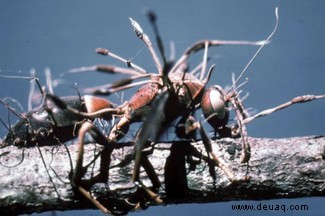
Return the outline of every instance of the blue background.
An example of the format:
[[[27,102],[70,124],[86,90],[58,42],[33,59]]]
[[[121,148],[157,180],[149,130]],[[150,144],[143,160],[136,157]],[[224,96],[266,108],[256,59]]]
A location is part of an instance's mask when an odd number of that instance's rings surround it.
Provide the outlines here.
[[[34,68],[42,83],[45,84],[44,69],[50,67],[54,81],[65,81],[53,90],[60,96],[77,94],[72,85],[77,82],[79,88],[88,87],[112,82],[116,76],[91,73],[59,76],[72,68],[102,64],[124,65],[109,58],[97,55],[93,50],[98,47],[104,47],[128,59],[150,71],[155,71],[155,67],[144,45],[136,38],[127,17],[135,18],[154,41],[151,27],[146,18],[145,14],[148,9],[154,10],[158,16],[158,25],[168,54],[169,41],[174,41],[176,48],[176,59],[190,45],[200,39],[246,40],[264,40],[271,32],[275,23],[274,8],[279,7],[280,22],[278,30],[270,45],[265,47],[246,73],[250,81],[241,89],[251,94],[244,102],[246,107],[251,107],[256,112],[282,103],[298,95],[309,94],[324,94],[325,42],[324,1],[260,1],[256,0],[246,1],[214,1],[210,0],[190,1],[151,1],[147,0],[131,1],[80,1],[45,1],[41,0],[17,1],[1,0],[0,8],[0,75],[29,76],[30,69]],[[324,100],[295,106],[255,121],[248,125],[249,136],[273,138],[324,134],[325,111]],[[210,64],[215,63],[216,67],[209,84],[217,84],[224,87],[231,83],[231,73],[239,74],[258,47],[230,46],[209,49]],[[180,205],[167,207],[152,207],[144,212],[134,214],[150,215],[151,214],[164,215],[168,214],[189,215],[245,214],[288,215],[299,215],[306,212],[235,212],[231,210],[231,204],[246,203],[248,202],[228,202],[223,203]],[[11,79],[0,77],[0,99],[9,96],[18,100],[26,112],[29,87],[29,80]],[[283,203],[290,204],[308,203],[311,207],[307,214],[324,212],[324,198],[306,198],[296,200],[272,200],[267,202],[279,204]],[[80,211],[79,215],[94,215],[101,213],[97,211]],[[7,111],[0,106],[0,118],[7,120]],[[124,97],[126,101],[135,89],[125,92]],[[0,126],[0,137],[4,136],[6,129]],[[119,104],[119,99],[113,95],[109,99]],[[201,60],[201,55],[195,56]],[[58,216],[64,213],[56,212]],[[193,62],[199,60],[194,57]]]

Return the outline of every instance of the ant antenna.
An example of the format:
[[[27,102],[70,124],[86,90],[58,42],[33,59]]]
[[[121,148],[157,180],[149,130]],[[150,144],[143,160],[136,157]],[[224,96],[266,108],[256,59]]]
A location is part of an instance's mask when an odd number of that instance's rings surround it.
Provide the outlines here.
[[[234,87],[238,82],[247,70],[251,64],[255,59],[265,45],[268,44],[270,40],[275,33],[278,27],[279,18],[278,13],[278,7],[275,8],[275,13],[276,21],[275,26],[273,30],[266,40],[264,42],[259,48],[247,64],[241,73],[231,87],[231,88],[235,88]]]

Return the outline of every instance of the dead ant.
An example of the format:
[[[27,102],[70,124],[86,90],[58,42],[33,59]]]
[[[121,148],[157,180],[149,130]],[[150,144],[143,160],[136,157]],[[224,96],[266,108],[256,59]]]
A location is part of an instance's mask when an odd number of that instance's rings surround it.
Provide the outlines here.
[[[135,164],[133,171],[132,180],[140,184],[156,202],[161,202],[158,196],[144,186],[139,177],[139,170],[143,160],[147,160],[146,156],[142,154],[143,149],[150,143],[155,142],[168,125],[180,118],[179,124],[185,123],[184,131],[179,133],[182,138],[198,129],[210,159],[227,174],[230,181],[236,181],[236,177],[228,168],[224,162],[213,153],[210,140],[203,128],[201,123],[189,118],[197,109],[201,108],[205,117],[220,137],[242,137],[242,144],[241,163],[248,163],[250,158],[250,146],[248,142],[245,125],[260,116],[267,115],[291,105],[325,97],[325,95],[316,96],[312,95],[299,96],[286,103],[272,109],[268,109],[253,116],[249,117],[239,97],[237,84],[251,63],[260,51],[269,41],[277,29],[278,21],[278,13],[276,8],[276,24],[274,30],[266,40],[258,42],[206,40],[200,41],[188,48],[178,61],[174,62],[166,60],[164,49],[157,29],[155,15],[151,13],[149,17],[157,39],[159,51],[163,61],[162,65],[152,45],[150,40],[137,22],[130,18],[131,23],[137,36],[147,47],[157,68],[158,74],[150,73],[133,63],[105,49],[99,48],[95,51],[99,54],[112,57],[125,63],[128,68],[124,70],[133,76],[109,85],[86,89],[90,93],[109,95],[114,92],[133,87],[137,85],[144,85],[132,96],[129,101],[118,107],[119,113],[113,115],[121,119],[113,127],[107,137],[108,143],[117,143],[128,131],[129,125],[135,122],[143,121],[143,123],[135,140],[134,153]],[[208,47],[219,45],[256,45],[260,47],[256,53],[236,80],[233,76],[233,84],[229,91],[225,91],[218,85],[205,89],[215,65],[211,66],[206,75],[208,55]],[[186,70],[187,61],[190,55],[204,49],[203,61],[199,67],[201,71],[199,78]],[[111,72],[122,69],[112,66],[95,66],[71,70],[75,72],[81,72],[89,70],[97,70]],[[229,114],[230,109],[235,109],[237,124],[233,126],[228,126]],[[135,79],[150,77],[150,79],[133,83]],[[151,174],[156,172],[150,170]]]
[[[4,147],[9,145],[13,145],[21,147],[27,147],[47,145],[56,145],[73,139],[77,136],[81,123],[85,120],[90,120],[92,121],[99,116],[104,119],[109,121],[111,119],[111,115],[106,115],[102,113],[103,110],[108,109],[113,109],[113,105],[109,100],[102,98],[89,95],[79,96],[65,96],[57,99],[57,97],[49,93],[45,93],[39,82],[38,78],[34,77],[28,77],[36,82],[43,97],[41,104],[37,107],[25,113],[20,113],[6,102],[0,98],[0,102],[19,118],[19,121],[13,126],[8,126],[1,120],[4,125],[8,129],[8,133],[1,144]],[[79,111],[79,113],[69,111],[66,107]],[[87,115],[82,115],[82,113],[87,113]],[[61,103],[57,103],[59,99]],[[100,110],[100,113],[95,113]]]
[[[0,145],[0,149],[12,145],[19,147],[37,147],[44,164],[46,170],[46,165],[39,146],[48,145],[56,145],[64,143],[73,139],[79,136],[79,140],[84,140],[83,137],[88,131],[96,142],[106,146],[99,154],[95,156],[94,161],[101,155],[100,174],[88,181],[88,186],[98,182],[107,182],[108,174],[108,168],[110,161],[110,156],[114,146],[108,144],[106,139],[99,130],[90,123],[99,117],[107,121],[111,120],[112,116],[110,112],[114,113],[116,110],[111,102],[106,99],[90,95],[81,96],[78,91],[78,96],[72,96],[58,97],[54,95],[50,84],[49,86],[50,92],[46,92],[40,83],[37,77],[16,77],[1,75],[2,77],[15,78],[30,79],[36,83],[42,96],[42,101],[39,106],[25,113],[20,113],[2,98],[0,101],[8,110],[8,116],[9,126],[6,125],[2,119],[0,119],[2,124],[8,129],[8,133]],[[83,188],[79,187],[81,177],[81,173],[85,173],[87,168],[90,164],[85,167],[81,167],[80,158],[82,158],[82,148],[80,148],[78,160],[76,167],[77,172],[71,171],[71,182],[73,187],[96,204],[96,201],[90,198]],[[9,115],[9,111],[20,119],[14,126],[10,126]],[[32,84],[29,98],[31,101],[34,86]],[[21,162],[19,164],[23,161],[24,155],[24,149],[23,149]],[[97,205],[99,209],[102,205]],[[48,85],[51,82],[47,80]],[[29,100],[29,108],[31,103]],[[51,182],[51,177],[48,172]],[[54,189],[56,190],[55,184]]]
[[[210,140],[203,128],[201,123],[192,118],[195,111],[201,108],[205,117],[209,123],[219,135],[219,137],[242,137],[242,144],[241,163],[248,163],[250,156],[250,146],[247,139],[246,124],[261,116],[266,115],[296,103],[305,102],[325,97],[325,95],[313,96],[315,95],[300,96],[275,108],[266,110],[256,115],[249,117],[240,99],[237,91],[240,86],[236,86],[246,70],[262,48],[267,44],[277,28],[278,16],[276,8],[276,15],[277,21],[274,30],[266,40],[253,42],[245,41],[232,41],[206,40],[200,41],[189,47],[181,57],[175,62],[166,60],[164,49],[157,29],[155,15],[151,12],[149,17],[157,39],[159,51],[163,61],[162,65],[148,37],[137,22],[130,18],[131,23],[138,38],[143,41],[150,53],[157,68],[158,74],[151,73],[131,62],[105,49],[100,48],[95,51],[99,54],[112,57],[125,63],[128,68],[121,68],[113,66],[97,66],[75,69],[69,72],[78,72],[90,70],[97,70],[112,73],[124,73],[130,75],[130,77],[114,83],[86,90],[94,94],[110,95],[114,92],[137,86],[144,85],[132,96],[129,101],[115,108],[96,109],[94,113],[88,113],[65,100],[50,94],[43,94],[60,109],[60,110],[90,120],[95,117],[102,117],[102,115],[113,116],[119,119],[106,137],[95,128],[91,121],[86,121],[80,126],[78,137],[80,146],[75,170],[72,177],[72,185],[100,209],[105,212],[109,212],[103,205],[93,198],[83,185],[82,177],[84,172],[83,161],[84,136],[88,131],[95,137],[97,142],[104,146],[102,157],[100,174],[91,183],[100,181],[107,182],[108,168],[113,147],[128,131],[129,125],[135,122],[143,122],[134,142],[134,158],[135,162],[132,179],[145,189],[150,196],[158,202],[162,202],[158,196],[144,185],[139,178],[139,168],[149,161],[143,153],[144,148],[157,140],[161,133],[174,121],[180,118],[179,125],[185,125],[178,135],[183,139],[193,131],[198,129],[208,154],[208,161],[213,161],[215,165],[222,169],[231,181],[236,181],[235,175],[229,170],[224,162],[213,153]],[[213,86],[206,89],[206,85],[214,68],[214,64],[207,71],[208,47],[221,45],[255,45],[260,47],[246,67],[237,79],[233,78],[233,84],[229,91],[225,91],[219,86]],[[187,61],[192,54],[204,49],[202,64],[198,66],[201,71],[198,79],[193,73],[187,71]],[[228,126],[229,112],[232,108],[236,112],[237,124],[233,126]],[[146,172],[151,175],[156,174],[152,166],[147,166]],[[68,117],[70,126],[75,124],[73,117]],[[151,79],[132,83],[138,79],[147,78]],[[53,113],[53,109],[44,109],[48,113]]]

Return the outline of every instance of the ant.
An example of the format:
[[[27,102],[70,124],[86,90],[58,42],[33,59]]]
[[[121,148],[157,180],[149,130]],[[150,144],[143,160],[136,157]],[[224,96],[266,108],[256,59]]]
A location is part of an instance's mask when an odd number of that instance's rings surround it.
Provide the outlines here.
[[[259,117],[267,115],[296,103],[302,103],[316,99],[325,98],[325,95],[307,95],[297,97],[288,102],[271,109],[266,110],[250,117],[247,113],[239,96],[238,90],[242,85],[237,85],[244,73],[263,47],[268,43],[275,32],[278,24],[278,12],[276,7],[276,24],[274,30],[266,40],[260,41],[233,41],[207,40],[199,41],[190,46],[177,61],[167,61],[156,23],[156,18],[153,13],[149,13],[149,19],[154,29],[162,62],[154,49],[148,36],[136,21],[130,18],[131,24],[137,36],[145,45],[148,49],[156,66],[158,73],[151,73],[130,61],[123,58],[105,49],[99,48],[95,51],[102,55],[109,56],[125,63],[127,68],[103,65],[73,69],[69,72],[74,73],[95,70],[111,73],[120,73],[129,75],[129,77],[107,85],[87,89],[87,93],[107,95],[136,86],[142,85],[138,91],[128,101],[117,107],[111,107],[108,102],[103,106],[89,111],[76,106],[67,99],[43,92],[44,102],[41,110],[45,110],[48,115],[47,119],[52,120],[51,127],[46,125],[45,129],[57,128],[61,125],[54,121],[58,115],[48,104],[48,100],[58,108],[60,114],[67,113],[69,130],[67,135],[61,138],[65,140],[72,138],[71,127],[75,127],[76,123],[83,119],[83,123],[78,128],[79,151],[75,169],[71,179],[72,185],[76,189],[100,209],[109,214],[109,210],[91,196],[88,190],[89,186],[96,182],[107,182],[111,153],[128,131],[130,125],[136,122],[143,122],[134,141],[134,167],[132,177],[132,181],[145,190],[151,198],[158,203],[162,202],[158,195],[142,183],[139,177],[140,166],[144,167],[155,187],[160,187],[160,183],[154,170],[143,151],[147,146],[155,143],[160,136],[172,122],[179,120],[177,127],[177,134],[180,138],[188,139],[194,131],[198,130],[208,155],[204,159],[209,163],[212,177],[215,178],[214,165],[223,170],[231,182],[238,180],[227,166],[212,150],[211,142],[200,121],[196,121],[193,116],[197,110],[201,109],[206,120],[220,137],[230,137],[235,138],[240,136],[242,140],[242,149],[240,163],[248,164],[250,157],[250,148],[245,125]],[[252,45],[260,47],[239,76],[233,79],[231,88],[227,91],[216,85],[205,88],[215,67],[213,64],[208,70],[208,51],[209,47],[222,45]],[[87,182],[82,179],[86,169],[83,165],[83,156],[86,133],[90,133],[98,143],[104,146],[101,156],[100,174]],[[120,119],[112,127],[109,133],[105,135],[98,131],[92,122],[95,118],[104,116],[109,120],[113,117]],[[188,72],[187,61],[191,55],[202,50],[204,51],[202,62],[197,68],[201,71],[198,77],[192,72]],[[28,130],[23,130],[24,139],[34,145],[41,141],[38,133],[32,133]],[[26,115],[22,120],[30,127],[41,128],[39,124],[30,123],[34,117]],[[235,110],[237,125],[228,125],[230,110]],[[72,101],[86,105],[85,96]],[[104,99],[95,98],[90,104],[95,105]],[[14,126],[9,133],[16,134],[19,130]],[[52,136],[54,130],[48,130],[50,135],[46,135],[45,138]],[[149,78],[151,79],[134,82],[135,80]],[[31,115],[38,111],[30,111]],[[8,144],[18,144],[12,141]],[[34,141],[28,137],[34,137]]]
[[[288,102],[274,108],[263,111],[253,116],[249,117],[244,107],[237,91],[242,85],[236,86],[249,66],[264,46],[269,43],[270,39],[276,31],[278,23],[278,12],[276,8],[276,24],[274,30],[266,40],[253,42],[245,41],[231,41],[209,40],[198,41],[187,49],[177,62],[167,61],[160,37],[156,25],[156,16],[152,13],[148,14],[150,21],[154,28],[160,54],[162,58],[162,63],[153,47],[149,37],[135,20],[130,18],[131,24],[137,36],[145,45],[148,49],[156,66],[158,74],[149,72],[137,65],[103,48],[98,48],[95,52],[105,56],[109,56],[125,63],[128,68],[124,71],[131,75],[130,77],[111,84],[87,89],[87,92],[103,95],[109,95],[114,92],[141,85],[138,91],[126,102],[118,107],[118,114],[112,114],[120,120],[115,123],[106,138],[109,143],[117,143],[129,131],[129,126],[135,122],[143,122],[134,141],[134,159],[135,163],[132,176],[132,181],[143,187],[156,202],[162,202],[157,195],[147,188],[139,178],[139,168],[147,158],[142,152],[148,145],[152,145],[171,123],[179,119],[177,135],[181,138],[187,138],[193,131],[198,130],[208,155],[208,162],[213,160],[213,166],[217,166],[225,172],[231,182],[237,181],[235,176],[221,159],[217,157],[212,150],[210,139],[202,127],[202,123],[195,120],[192,116],[200,107],[208,122],[220,137],[242,137],[242,150],[240,162],[248,165],[250,157],[250,146],[248,142],[247,133],[245,125],[257,118],[274,112],[296,103],[301,103],[325,97],[325,95],[307,95],[297,97]],[[226,91],[219,86],[215,86],[205,89],[214,67],[213,64],[207,71],[208,47],[222,45],[252,45],[261,46],[236,80],[233,76],[233,83],[230,90]],[[201,70],[199,78],[187,70],[187,61],[192,54],[204,49],[202,63],[197,67]],[[113,73],[122,69],[114,66],[93,66],[70,70],[73,72],[83,72],[89,70],[107,71]],[[232,109],[236,112],[237,125],[228,127],[229,113]],[[154,169],[149,170],[145,168],[149,176],[155,175]],[[155,187],[160,187],[159,183],[151,179]],[[151,79],[135,82],[135,80],[150,77]]]
[[[21,147],[31,147],[36,145],[40,146],[45,145],[55,145],[74,139],[80,127],[79,123],[86,119],[92,121],[99,116],[107,121],[111,120],[111,115],[102,114],[102,111],[106,109],[114,109],[113,103],[106,99],[89,95],[79,96],[65,96],[60,98],[61,104],[54,100],[58,97],[44,91],[39,82],[38,78],[34,77],[28,77],[36,82],[42,95],[42,101],[39,106],[25,113],[20,113],[12,107],[4,100],[0,99],[0,103],[1,103],[20,119],[14,126],[8,126],[1,120],[4,125],[9,131],[1,144],[4,147],[9,145],[13,145]],[[67,107],[79,112],[72,112],[68,109],[65,108]]]
[[[101,158],[100,174],[88,182],[88,186],[98,182],[107,182],[108,176],[108,168],[110,161],[110,155],[114,146],[108,144],[105,137],[102,134],[92,123],[95,119],[100,118],[110,122],[112,115],[106,112],[115,110],[113,103],[106,99],[90,95],[81,96],[78,91],[78,96],[70,96],[58,97],[53,94],[53,90],[49,78],[49,74],[46,75],[49,92],[46,92],[44,87],[41,86],[38,78],[34,76],[28,77],[0,75],[6,78],[18,78],[29,79],[36,83],[42,96],[42,101],[39,106],[25,113],[21,113],[7,103],[5,99],[0,99],[0,101],[8,110],[20,119],[14,126],[7,126],[2,119],[0,119],[2,124],[8,129],[8,133],[0,144],[0,148],[4,148],[13,145],[20,148],[37,147],[43,161],[46,170],[47,170],[43,156],[39,147],[41,146],[58,145],[74,139],[79,135],[79,140],[83,140],[83,135],[88,131],[96,142],[109,147],[103,149],[100,154],[96,155],[94,161],[100,156]],[[77,162],[76,168],[79,172],[71,171],[70,177],[73,188],[76,189],[88,198],[93,201],[84,191],[84,189],[79,187],[79,176],[86,172],[88,166],[83,168]],[[31,85],[29,100],[29,108],[31,108],[31,102],[34,91],[34,85]],[[22,155],[22,159],[17,165],[23,161],[24,155],[24,149]],[[79,159],[82,152],[82,147],[79,150]],[[0,156],[7,155],[8,151]],[[48,174],[53,184],[54,184],[49,173]],[[8,113],[8,121],[9,119],[9,111]]]

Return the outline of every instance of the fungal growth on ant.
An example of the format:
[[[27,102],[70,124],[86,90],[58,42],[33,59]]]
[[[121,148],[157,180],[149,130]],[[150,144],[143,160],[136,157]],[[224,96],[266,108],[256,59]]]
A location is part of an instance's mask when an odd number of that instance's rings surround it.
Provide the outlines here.
[[[194,118],[196,112],[201,109],[205,119],[215,131],[219,138],[241,138],[242,151],[239,163],[248,165],[251,155],[251,150],[246,125],[255,119],[269,114],[297,103],[307,102],[317,99],[325,98],[325,95],[311,95],[299,96],[281,105],[261,112],[253,116],[249,116],[239,96],[238,90],[242,86],[239,82],[248,68],[264,46],[268,44],[277,29],[278,23],[278,11],[276,7],[275,13],[276,23],[273,31],[265,40],[255,41],[202,40],[195,43],[189,47],[177,61],[167,60],[161,38],[159,34],[154,13],[149,12],[149,20],[154,29],[160,56],[155,50],[149,37],[139,23],[129,17],[131,25],[138,38],[147,48],[156,67],[156,73],[151,72],[122,57],[115,54],[109,50],[101,48],[95,49],[98,54],[110,57],[126,64],[126,68],[109,65],[98,65],[71,69],[68,73],[78,73],[90,71],[97,71],[112,74],[124,74],[126,78],[101,86],[85,89],[88,95],[78,96],[57,97],[52,90],[46,92],[41,89],[38,79],[34,79],[42,93],[43,101],[40,107],[21,114],[2,100],[0,102],[21,119],[14,126],[8,125],[8,134],[3,140],[2,146],[14,145],[21,147],[28,147],[46,145],[58,145],[77,137],[79,146],[76,164],[70,175],[71,184],[75,192],[81,194],[105,213],[115,213],[93,197],[89,191],[91,186],[97,183],[109,184],[108,179],[112,152],[121,145],[121,140],[129,131],[130,125],[137,122],[142,123],[133,141],[134,148],[132,153],[118,166],[124,166],[134,160],[134,166],[131,180],[135,183],[136,187],[143,189],[150,198],[159,204],[165,201],[157,194],[161,185],[153,166],[148,159],[144,149],[153,147],[162,133],[166,132],[168,127],[177,121],[176,134],[181,140],[191,140],[198,134],[207,152],[202,153],[191,150],[192,156],[200,158],[208,164],[211,177],[216,178],[215,168],[222,170],[231,182],[239,182],[243,180],[213,151],[211,139],[202,126],[202,121]],[[227,90],[215,84],[207,87],[216,65],[208,65],[208,52],[211,47],[235,45],[259,46],[259,48],[238,77],[232,79],[232,86]],[[85,179],[85,174],[89,165],[84,165],[83,157],[86,133],[90,135],[97,143],[103,146],[103,151],[93,159],[101,158],[99,173],[89,179]],[[141,86],[129,100],[122,104],[116,106],[104,97],[137,86]],[[203,51],[202,61],[193,72],[189,71],[187,66],[190,56],[199,51]],[[108,133],[103,133],[95,126],[94,122],[96,118],[101,118],[108,122],[114,122]],[[143,167],[152,183],[152,187],[146,186],[140,179],[140,167]],[[229,125],[229,116],[232,109],[236,118],[235,125]],[[198,75],[194,74],[199,71]]]

